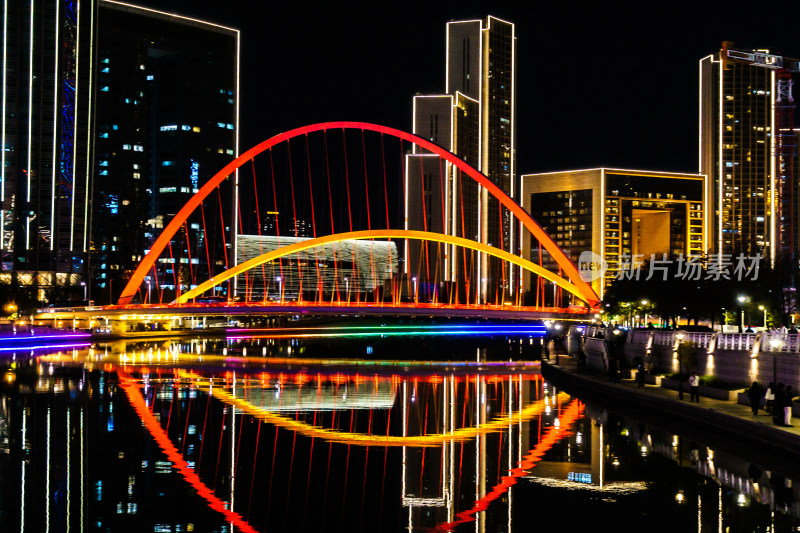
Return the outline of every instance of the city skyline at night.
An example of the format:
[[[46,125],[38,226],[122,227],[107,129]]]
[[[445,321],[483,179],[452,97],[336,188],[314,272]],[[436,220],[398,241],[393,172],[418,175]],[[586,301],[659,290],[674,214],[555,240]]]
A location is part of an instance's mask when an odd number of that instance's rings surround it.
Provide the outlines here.
[[[162,1],[142,4],[238,27],[242,34],[242,110],[242,148],[251,146],[275,134],[299,126],[331,120],[361,120],[409,130],[413,112],[407,103],[416,94],[439,94],[445,84],[445,24],[449,21],[483,18],[492,15],[515,23],[518,40],[518,170],[525,173],[605,166],[620,168],[646,168],[683,172],[698,172],[698,61],[719,49],[721,41],[733,41],[737,48],[760,48],[795,58],[798,54],[791,23],[799,8],[781,6],[781,17],[769,12],[741,14],[733,3],[727,11],[680,4],[660,7],[651,16],[629,6],[596,6],[577,11],[565,6],[549,6],[528,10],[511,3],[467,4],[449,2],[421,7],[415,4],[349,11],[330,5],[283,5],[258,8],[237,1],[223,9],[211,2]]]
[[[351,13],[340,12],[328,7],[315,7],[300,17],[293,6],[249,9],[235,4],[223,10],[202,1],[193,5],[165,1],[142,5],[189,20],[203,20],[241,33],[241,47],[227,59],[224,52],[210,60],[210,64],[235,66],[242,85],[233,96],[242,113],[241,125],[236,118],[219,122],[235,130],[236,146],[222,150],[223,159],[290,128],[343,118],[415,131],[420,128],[406,102],[421,95],[461,93],[487,109],[504,100],[512,108],[497,113],[499,127],[491,129],[492,114],[481,117],[477,130],[485,150],[498,132],[510,132],[511,140],[497,138],[509,155],[503,162],[489,164],[485,155],[462,153],[465,160],[476,159],[475,165],[512,198],[518,199],[517,174],[556,171],[568,168],[650,168],[660,171],[696,172],[700,165],[696,141],[702,132],[698,119],[700,77],[695,67],[688,77],[688,68],[720,45],[717,34],[743,50],[751,47],[791,56],[780,22],[773,21],[771,28],[745,31],[740,21],[710,17],[701,10],[689,18],[671,11],[649,26],[648,41],[642,40],[644,24],[630,24],[635,15],[589,9],[568,17],[555,6],[530,14],[505,6],[436,6],[414,16],[387,8]],[[443,29],[455,21],[483,20],[513,23],[511,33],[510,64],[494,73],[511,76],[498,87],[512,95],[478,94],[467,85],[452,87],[450,82],[461,71],[451,68],[453,46]],[[353,212],[348,199],[348,218],[355,214],[371,226],[369,189],[383,187],[387,228],[399,220],[398,208],[387,200],[401,185],[386,179],[385,162],[382,185],[378,172],[367,172],[367,156],[363,156],[365,203],[354,197]],[[94,226],[86,246],[96,248],[123,200],[115,193],[101,190],[109,197],[88,198],[84,226]],[[323,182],[311,176],[311,165],[323,161],[307,153],[308,189],[290,193],[294,225],[311,219],[312,233],[316,235],[313,189],[319,190]],[[482,219],[479,241],[518,252],[514,228],[492,233],[492,224],[506,226],[509,213],[498,206]],[[115,141],[105,147],[101,136],[87,166],[86,191],[99,185]],[[242,218],[236,201],[231,217],[219,216],[224,248],[231,245],[238,232],[247,233],[249,212]],[[507,278],[492,274],[483,263],[474,275],[476,283],[495,285],[494,293],[513,293],[515,269],[509,270]],[[123,271],[123,280],[145,249],[122,252],[123,260],[98,257],[96,267]],[[195,246],[191,258],[161,258],[164,264],[186,260],[189,272],[185,281],[173,280],[173,287],[198,285],[191,264],[210,250]],[[99,106],[103,92],[87,109],[94,134],[103,135],[109,111]],[[166,184],[157,190],[193,193],[214,170],[212,162],[189,185]],[[659,39],[659,35],[681,25],[687,30],[702,29],[679,41]],[[452,251],[444,253],[445,282],[455,275]],[[288,197],[275,200],[271,210],[284,216],[289,210]],[[261,32],[255,22],[280,18],[292,23],[268,26]],[[89,278],[85,276],[65,282],[79,293]],[[169,287],[166,276],[179,277],[175,267],[160,274],[162,287]],[[102,208],[108,209],[101,228],[91,220]],[[640,55],[661,53],[659,62],[646,62]],[[236,245],[231,246],[233,257],[213,260],[220,266],[229,259],[236,263]],[[99,55],[91,75],[103,78]],[[494,176],[491,166],[508,169],[508,176]],[[471,205],[461,206],[463,216],[472,223]],[[199,97],[190,86],[183,87],[187,100]],[[173,215],[184,202],[176,202],[163,217]],[[330,230],[344,214],[330,214]],[[258,216],[258,196],[264,192],[255,190],[253,208]],[[30,209],[25,216],[41,218],[45,213]],[[177,157],[197,162],[197,153]],[[296,161],[288,156],[289,179]],[[334,29],[346,26],[353,30],[346,35]],[[112,235],[105,248],[118,248]],[[455,211],[456,201],[444,204],[445,209]],[[257,234],[264,225],[260,222],[249,231]],[[39,291],[39,301],[54,302]],[[455,231],[446,220],[445,235]],[[92,26],[103,29],[102,16]],[[124,124],[139,133],[141,125]],[[183,168],[182,180],[194,172]],[[151,204],[151,221],[158,219]],[[436,217],[423,217],[423,226]],[[217,77],[211,70],[203,80]],[[398,163],[389,161],[390,174]],[[22,272],[22,266],[5,268]],[[173,163],[165,154],[163,164]],[[483,199],[484,208],[494,200]],[[441,71],[443,55],[447,68]],[[556,75],[557,68],[569,70]],[[474,233],[465,226],[461,232]]]
[[[193,0],[0,0],[3,68],[0,108],[0,532],[126,531],[235,533],[325,532],[476,533],[552,530],[800,532],[800,424],[800,307],[800,114],[792,94],[800,84],[800,39],[794,38],[800,6],[562,3],[475,2],[346,4]]]

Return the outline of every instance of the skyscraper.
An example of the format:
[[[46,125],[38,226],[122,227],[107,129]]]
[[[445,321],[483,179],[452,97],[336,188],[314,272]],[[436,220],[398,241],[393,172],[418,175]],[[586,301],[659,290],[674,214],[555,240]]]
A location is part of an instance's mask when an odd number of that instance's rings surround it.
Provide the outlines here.
[[[705,175],[639,170],[596,168],[569,171],[520,175],[521,204],[574,263],[579,264],[584,253],[590,251],[605,263],[604,268],[588,276],[593,290],[602,298],[606,287],[632,264],[638,265],[655,258],[702,255],[707,248],[705,225]],[[556,290],[551,292],[549,282],[525,272],[524,287],[535,304],[556,305]],[[545,268],[556,271],[559,265],[527,234],[522,234],[522,257],[535,262],[539,259]]]
[[[792,76],[798,71],[798,61],[772,54],[765,50],[738,50],[726,41],[718,52],[700,60],[700,121],[699,171],[709,177],[706,194],[711,214],[706,229],[714,250],[723,253],[742,253],[753,256],[757,253],[772,259],[782,255],[796,255],[797,239],[792,236],[797,230],[796,161],[796,136],[793,131],[794,102],[791,93]]]
[[[4,0],[3,5],[2,28],[3,32],[0,148],[0,284],[16,283],[33,288],[29,297],[41,301],[64,299],[71,289],[57,293],[59,288],[72,288],[72,297],[81,292],[80,283],[86,272],[89,220],[88,204],[89,190],[93,79],[93,35],[97,15],[95,2],[80,3],[70,0],[52,2]]]
[[[450,21],[446,27],[445,94],[415,96],[413,102],[414,113],[413,132],[434,142],[454,153],[479,170],[513,198],[516,194],[516,139],[515,135],[516,39],[514,24],[489,15],[485,20]],[[468,178],[459,179],[459,174],[453,167],[417,149],[407,160],[406,229],[425,229],[472,239],[512,252],[520,248],[509,213],[500,209],[499,202]],[[473,287],[485,302],[489,294],[496,294],[499,300],[515,286],[514,269],[504,268],[501,262],[479,254],[470,260],[458,261],[456,248],[446,247],[445,257],[438,262],[439,279],[447,281],[468,277],[481,282],[481,287]],[[425,261],[425,245],[410,247],[406,255],[406,270]]]
[[[96,123],[92,233],[92,274],[95,299],[100,302],[113,300],[154,239],[199,187],[238,155],[238,105],[239,31],[209,22],[113,1],[101,0],[98,25]],[[205,215],[209,226],[198,213],[170,243],[171,257],[159,262],[147,285],[173,293],[198,284],[224,267],[223,253],[231,238],[221,234],[230,230],[232,188],[227,182],[218,202],[208,202]],[[220,227],[220,213],[227,222],[225,230]]]

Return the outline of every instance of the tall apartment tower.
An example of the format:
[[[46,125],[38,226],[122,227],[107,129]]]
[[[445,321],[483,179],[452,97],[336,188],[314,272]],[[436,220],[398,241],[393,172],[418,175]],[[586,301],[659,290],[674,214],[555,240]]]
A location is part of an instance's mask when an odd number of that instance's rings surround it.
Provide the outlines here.
[[[700,60],[700,99],[699,172],[708,176],[706,196],[709,202],[706,230],[713,251],[724,253],[743,253],[752,257],[757,253],[774,260],[778,257],[797,256],[798,206],[796,156],[797,137],[793,129],[795,107],[791,90],[792,78],[798,70],[798,61],[771,54],[765,50],[742,50],[733,48],[732,43],[724,42],[721,50]]]
[[[93,36],[97,15],[95,2],[19,0],[4,0],[2,4],[2,87],[0,95],[0,148],[0,284],[18,283],[31,289],[30,297],[41,302],[63,299],[69,291],[81,293],[79,283],[84,279],[89,245],[89,216],[88,207],[90,164],[91,97],[94,89],[93,70]]]
[[[96,121],[92,223],[92,284],[94,300],[101,302],[113,301],[154,240],[200,186],[238,155],[238,105],[239,31],[209,22],[114,1],[100,0],[98,23]],[[232,184],[225,182],[219,201],[206,202],[205,220],[197,213],[170,242],[171,258],[159,262],[147,281],[151,289],[139,299],[156,301],[156,291],[166,290],[165,298],[172,298],[179,287],[184,292],[224,268],[224,245],[232,242],[232,232],[223,236],[218,209],[222,209],[230,231]]]
[[[516,80],[516,37],[514,24],[489,15],[485,20],[454,21],[446,24],[445,94],[415,96],[413,100],[413,132],[451,151],[479,170],[512,197],[516,197],[516,139],[515,102]],[[501,212],[499,202],[466,176],[459,178],[455,168],[416,148],[407,160],[406,228],[440,232],[471,239],[514,253],[520,247],[509,213]],[[470,290],[483,301],[501,299],[514,290],[516,271],[483,254],[472,255],[472,260],[458,260],[456,248],[446,247],[445,257],[437,262],[438,279],[445,281],[468,278],[481,282]],[[426,245],[410,246],[406,254],[406,270],[410,273],[414,267],[431,258],[424,258]]]

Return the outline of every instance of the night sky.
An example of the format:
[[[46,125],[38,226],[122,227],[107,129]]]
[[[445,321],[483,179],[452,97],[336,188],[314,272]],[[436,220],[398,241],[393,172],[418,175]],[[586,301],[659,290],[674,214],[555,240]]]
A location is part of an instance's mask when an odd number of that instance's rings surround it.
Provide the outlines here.
[[[332,120],[348,120],[372,122],[411,131],[411,97],[416,93],[441,93],[444,89],[445,22],[491,15],[515,22],[518,41],[518,171],[525,173],[601,166],[697,172],[698,60],[720,48],[722,40],[732,40],[738,48],[762,48],[791,57],[800,57],[800,4],[708,2],[708,8],[696,8],[701,3],[595,3],[585,8],[574,2],[451,2],[439,3],[377,2],[365,10],[343,3],[261,2],[237,0],[196,2],[156,0],[143,5],[229,25],[242,30],[241,150],[292,127]]]

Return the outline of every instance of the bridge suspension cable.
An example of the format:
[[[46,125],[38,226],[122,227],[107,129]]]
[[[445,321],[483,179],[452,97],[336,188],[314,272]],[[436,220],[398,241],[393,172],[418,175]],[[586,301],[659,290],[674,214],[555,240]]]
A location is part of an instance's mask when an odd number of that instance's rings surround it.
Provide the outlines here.
[[[593,308],[600,299],[580,276],[574,264],[519,204],[479,171],[429,140],[393,128],[361,122],[330,122],[301,127],[272,137],[242,154],[203,183],[162,192],[177,195],[195,192],[154,241],[117,300],[126,305],[138,296],[139,302],[187,301],[186,294],[221,274],[272,251],[276,245],[289,246],[301,238],[317,239],[363,231],[388,231],[394,228],[446,236],[410,245],[406,234],[396,250],[371,244],[358,249],[332,237],[329,242],[342,243],[344,253],[328,254],[324,248],[312,248],[308,255],[278,254],[276,264],[260,263],[257,270],[240,269],[211,295],[231,300],[238,295],[266,301],[270,294],[282,297],[290,291],[297,300],[378,301],[386,294],[424,296],[427,301],[447,299],[448,303],[523,303],[523,290],[540,293],[540,281],[535,288],[513,284],[506,267],[486,270],[480,257],[492,257],[531,271]],[[489,216],[494,224],[516,224],[530,232],[547,255],[539,257],[537,270],[507,258],[519,255],[519,250],[504,249],[504,243],[490,243],[472,233],[477,216]],[[240,179],[236,209],[225,209],[227,198],[233,194],[228,178],[249,164],[252,180]],[[496,199],[497,213],[478,214],[472,206],[481,190]],[[410,169],[408,149],[413,146],[418,160]],[[387,157],[396,147],[400,158]],[[469,247],[457,239],[473,241]],[[551,304],[560,303],[559,292]],[[328,138],[341,136],[341,142]]]

